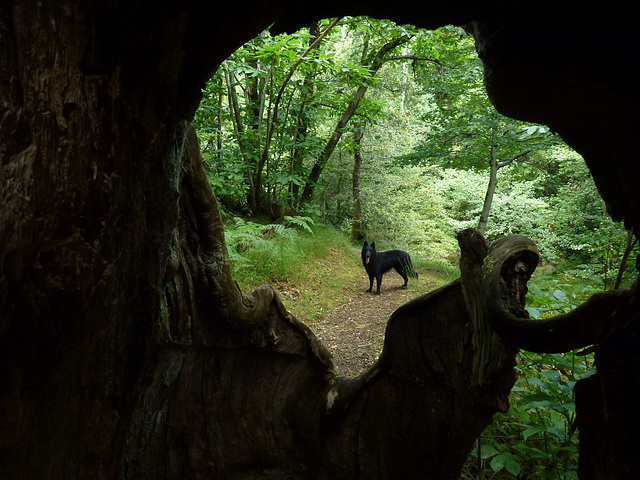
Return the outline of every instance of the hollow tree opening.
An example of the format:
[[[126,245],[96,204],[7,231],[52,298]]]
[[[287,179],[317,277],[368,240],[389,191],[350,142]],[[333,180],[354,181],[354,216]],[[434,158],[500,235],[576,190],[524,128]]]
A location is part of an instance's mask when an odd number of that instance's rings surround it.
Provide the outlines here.
[[[390,382],[372,374],[362,385],[335,383],[324,354],[305,328],[293,320],[268,288],[243,298],[230,281],[213,197],[202,192],[202,172],[194,162],[189,122],[197,105],[201,86],[230,51],[280,18],[280,28],[298,28],[315,19],[362,13],[427,27],[472,22],[492,100],[504,113],[550,125],[584,156],[614,214],[636,229],[640,226],[636,131],[638,100],[629,59],[637,55],[637,18],[622,1],[607,5],[607,11],[588,5],[543,4],[536,11],[507,2],[465,3],[319,2],[300,12],[293,3],[191,4],[170,1],[154,7],[139,2],[29,5],[16,1],[0,6],[0,29],[3,47],[0,53],[0,172],[2,195],[0,242],[0,323],[1,473],[8,478],[149,478],[198,477],[276,478],[283,472],[302,478],[320,478],[323,472],[350,477],[369,468],[340,449],[362,434],[364,446],[396,471],[426,467],[404,461],[391,436],[379,436],[372,423],[348,423],[349,413],[393,412],[391,428],[402,428],[414,404],[424,408],[425,396],[416,397],[413,364],[388,360],[379,367],[402,372]],[[637,308],[633,302],[613,331],[598,341],[599,375],[585,387],[582,406],[588,414],[583,478],[627,478],[637,467],[634,414],[637,402]],[[471,400],[485,403],[480,412],[463,408],[477,423],[501,402],[481,395]],[[441,478],[450,478],[458,457],[451,451],[437,459]],[[409,306],[390,325],[417,324],[418,314]],[[375,389],[377,400],[365,405],[355,393]],[[388,337],[391,351],[405,344],[403,334]],[[415,448],[424,436],[416,430],[408,447]],[[235,380],[252,378],[250,389]],[[456,297],[453,287],[438,294]],[[461,392],[471,385],[461,376]],[[463,432],[437,425],[455,436]],[[468,393],[456,405],[467,407]],[[324,416],[328,405],[336,416]]]

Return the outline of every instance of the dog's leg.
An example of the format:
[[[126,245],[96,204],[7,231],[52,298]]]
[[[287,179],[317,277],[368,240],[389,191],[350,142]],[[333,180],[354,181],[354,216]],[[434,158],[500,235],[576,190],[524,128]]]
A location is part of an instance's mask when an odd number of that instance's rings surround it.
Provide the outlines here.
[[[407,289],[408,287],[408,278],[407,274],[403,271],[399,272],[402,277],[404,280],[404,284],[401,288],[403,289]]]
[[[376,283],[377,289],[376,294],[380,295],[380,288],[382,279],[382,275],[378,275],[377,277],[376,275]]]
[[[371,292],[373,287],[373,283],[374,277],[375,276],[371,275],[369,277],[370,282],[370,286],[368,290],[367,291],[367,292]]]
[[[397,273],[404,279],[404,284],[401,288],[403,289],[407,289],[408,281],[407,269],[405,267],[402,263],[398,263],[394,268]]]

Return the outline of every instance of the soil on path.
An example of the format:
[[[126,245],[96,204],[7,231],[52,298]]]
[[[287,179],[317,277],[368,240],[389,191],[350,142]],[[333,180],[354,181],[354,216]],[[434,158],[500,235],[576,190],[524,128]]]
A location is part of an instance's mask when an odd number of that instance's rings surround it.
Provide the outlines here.
[[[402,289],[403,279],[393,271],[384,275],[380,295],[367,292],[368,280],[363,272],[362,282],[353,288],[351,300],[331,310],[324,316],[314,321],[311,327],[317,336],[332,353],[337,372],[341,376],[355,377],[367,369],[375,362],[382,350],[386,326],[390,316],[398,307],[408,301],[432,290],[437,286],[420,276],[417,280],[409,278],[409,289]]]

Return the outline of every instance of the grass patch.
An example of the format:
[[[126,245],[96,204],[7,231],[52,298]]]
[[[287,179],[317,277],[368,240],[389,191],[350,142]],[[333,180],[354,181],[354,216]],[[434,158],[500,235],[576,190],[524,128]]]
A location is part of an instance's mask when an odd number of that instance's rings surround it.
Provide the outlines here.
[[[431,260],[418,258],[414,260],[412,256],[412,262],[417,272],[418,271],[428,271],[433,275],[440,279],[445,283],[449,283],[460,277],[460,269],[458,264],[452,264],[449,260],[445,259],[435,261]]]
[[[288,310],[298,318],[310,324],[336,307],[348,302],[368,288],[368,279],[361,262],[361,245],[352,245],[345,234],[327,226],[315,226],[312,233],[295,225],[275,229],[268,225],[241,221],[227,227],[226,234],[233,276],[243,292],[249,292],[263,284],[270,284],[281,296]],[[431,289],[449,282],[459,276],[459,268],[448,266],[447,262],[436,263],[422,260],[416,255],[414,266],[420,276],[419,282],[409,282],[409,290],[416,290],[416,296],[424,292],[424,288]],[[387,275],[396,275],[392,271]]]
[[[363,289],[363,271],[359,255],[345,238],[344,242],[334,244],[326,250],[325,255],[301,266],[305,274],[300,276],[296,284],[286,283],[278,283],[273,285],[282,296],[288,309],[298,318],[311,322],[325,314],[332,309],[350,300],[353,296],[356,289]]]
[[[295,316],[308,320],[313,320],[348,299],[350,295],[349,290],[356,282],[356,277],[362,277],[359,253],[349,242],[346,236],[330,227],[324,226],[315,227],[313,234],[299,228],[290,227],[271,234],[265,226],[248,228],[243,222],[240,231],[229,229],[231,233],[227,236],[233,276],[243,292],[249,292],[263,284],[269,284],[276,289],[285,301],[287,307]]]

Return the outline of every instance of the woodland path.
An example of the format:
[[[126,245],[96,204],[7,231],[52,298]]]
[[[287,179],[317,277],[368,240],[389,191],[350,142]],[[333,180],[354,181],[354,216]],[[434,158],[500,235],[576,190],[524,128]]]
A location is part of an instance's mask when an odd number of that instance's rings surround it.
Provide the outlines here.
[[[397,308],[408,301],[432,290],[437,287],[426,280],[423,274],[417,280],[409,278],[409,288],[405,290],[401,288],[403,280],[394,270],[384,275],[380,295],[367,292],[368,280],[363,269],[361,282],[353,287],[351,299],[335,308],[314,322],[311,328],[333,355],[334,362],[338,375],[353,377],[359,375],[374,363],[382,350],[385,331],[389,317]]]

